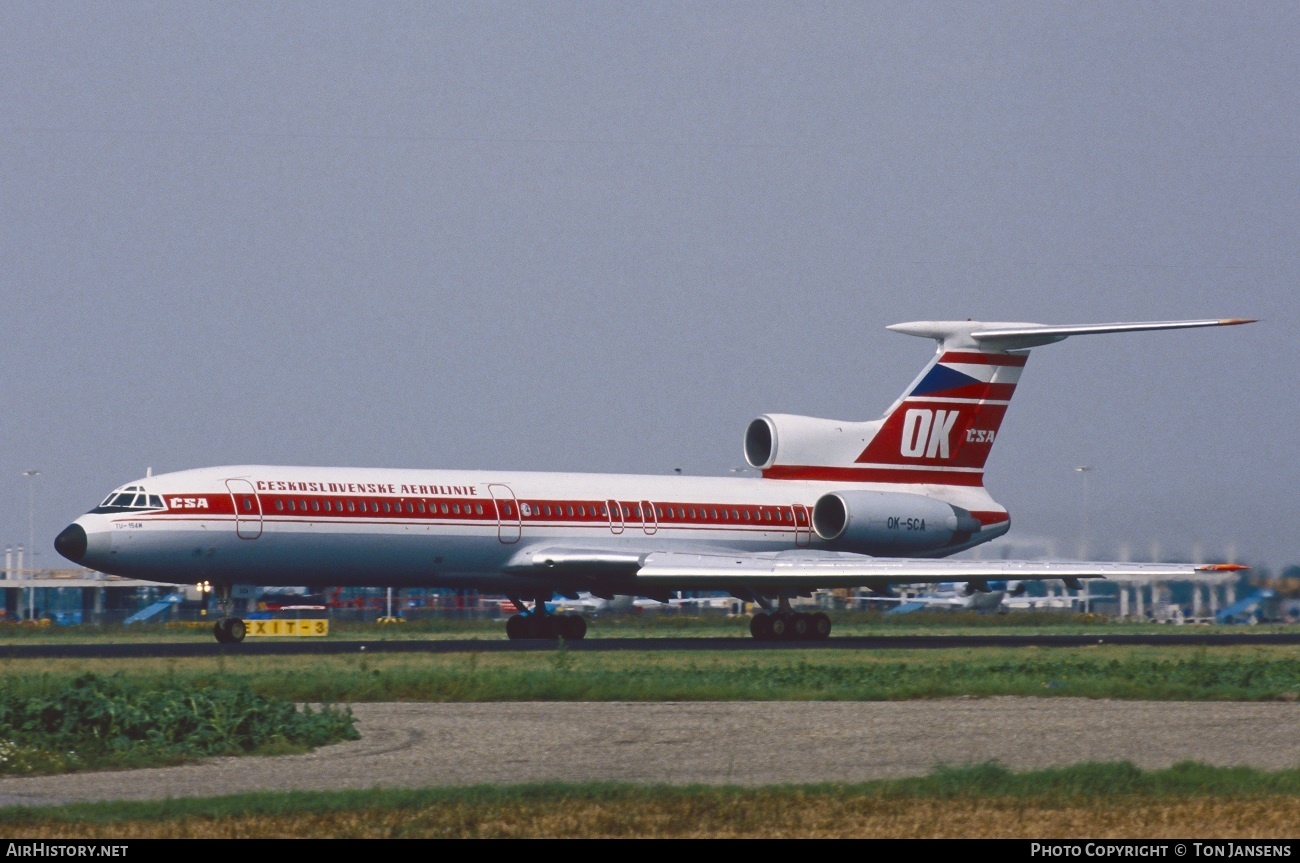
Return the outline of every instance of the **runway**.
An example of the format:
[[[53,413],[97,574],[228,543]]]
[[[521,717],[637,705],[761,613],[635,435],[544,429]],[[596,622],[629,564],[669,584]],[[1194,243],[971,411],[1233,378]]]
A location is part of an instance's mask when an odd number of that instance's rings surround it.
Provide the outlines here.
[[[76,801],[165,799],[264,791],[325,790],[604,780],[642,783],[763,785],[781,783],[853,782],[927,774],[939,764],[960,765],[995,760],[1017,771],[1088,762],[1126,760],[1146,769],[1165,768],[1184,760],[1275,769],[1300,767],[1300,703],[1102,701],[1085,699],[996,697],[893,702],[515,703],[376,703],[352,705],[362,740],[322,748],[307,755],[266,758],[220,758],[187,766],[0,780],[0,805],[50,805]]]
[[[1215,633],[1060,635],[933,635],[855,637],[834,637],[822,642],[761,642],[748,637],[628,638],[591,639],[563,644],[566,650],[590,652],[615,651],[740,651],[813,650],[960,649],[983,647],[1071,647],[1101,645],[1189,646],[1300,645],[1300,632],[1259,634],[1220,631]],[[157,642],[0,645],[0,659],[73,658],[177,658],[216,656],[317,655],[361,653],[446,653],[551,651],[560,648],[558,640],[533,639],[513,641],[502,638],[489,639],[318,640],[314,639],[250,640],[237,644],[220,644],[216,642]]]

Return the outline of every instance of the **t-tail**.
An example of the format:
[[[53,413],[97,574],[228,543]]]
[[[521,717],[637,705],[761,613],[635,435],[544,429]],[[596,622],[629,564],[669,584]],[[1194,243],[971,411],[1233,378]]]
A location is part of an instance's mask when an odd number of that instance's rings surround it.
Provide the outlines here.
[[[879,421],[849,422],[769,413],[752,421],[745,435],[746,460],[767,478],[928,485],[983,486],[984,467],[1031,349],[1079,335],[1234,325],[1253,322],[1249,319],[1222,319],[1053,326],[1029,323],[999,323],[964,321],[926,321],[903,323],[887,327],[896,332],[933,339],[939,344],[934,357]]]

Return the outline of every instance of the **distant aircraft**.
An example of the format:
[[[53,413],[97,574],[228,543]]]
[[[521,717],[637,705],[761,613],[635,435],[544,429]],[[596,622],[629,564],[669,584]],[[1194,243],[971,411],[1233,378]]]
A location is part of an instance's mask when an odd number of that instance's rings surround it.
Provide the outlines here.
[[[905,592],[897,596],[878,596],[859,597],[858,602],[867,604],[878,603],[895,604],[895,609],[915,610],[920,607],[989,612],[1008,609],[1055,608],[1069,608],[1084,601],[1083,597],[1067,596],[1031,596],[1027,594],[1027,584],[1022,581],[990,581],[985,590],[973,590],[969,584],[951,583],[934,585],[932,589],[914,593]]]
[[[889,330],[936,340],[935,356],[880,420],[851,422],[769,413],[751,421],[744,435],[744,456],[761,478],[252,466],[202,468],[152,476],[122,486],[58,534],[54,548],[68,559],[103,572],[162,582],[208,582],[221,600],[222,614],[213,631],[220,642],[242,641],[246,625],[232,613],[231,591],[237,585],[444,587],[505,594],[522,610],[506,622],[510,638],[582,638],[587,628],[582,616],[547,613],[553,595],[638,596],[666,601],[671,591],[723,591],[765,609],[750,620],[757,639],[819,639],[828,637],[832,623],[825,613],[794,612],[789,601],[817,589],[960,581],[981,592],[990,580],[1060,580],[1077,590],[1081,579],[1119,576],[1185,577],[1198,569],[1242,569],[1238,566],[942,559],[1005,534],[1010,516],[983,487],[984,466],[1031,348],[1080,335],[1232,325],[1250,321],[1227,319],[1067,326],[927,320],[894,325]]]

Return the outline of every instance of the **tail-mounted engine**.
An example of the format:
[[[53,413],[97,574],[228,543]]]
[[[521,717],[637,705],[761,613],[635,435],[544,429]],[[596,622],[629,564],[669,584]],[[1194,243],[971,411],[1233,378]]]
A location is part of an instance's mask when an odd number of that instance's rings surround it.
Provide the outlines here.
[[[744,445],[745,458],[751,467],[766,470],[775,466],[835,465],[852,466],[859,455],[881,427],[881,421],[852,422],[784,414],[766,414],[751,421],[746,431]]]
[[[899,556],[938,550],[964,543],[982,526],[968,511],[941,501],[915,494],[848,490],[825,494],[814,505],[811,524],[817,536],[839,549],[878,556]]]

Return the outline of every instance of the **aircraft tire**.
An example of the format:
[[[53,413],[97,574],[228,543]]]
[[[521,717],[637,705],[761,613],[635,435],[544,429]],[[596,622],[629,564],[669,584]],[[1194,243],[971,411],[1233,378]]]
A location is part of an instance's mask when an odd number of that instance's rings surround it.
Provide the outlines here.
[[[789,616],[786,638],[795,641],[810,640],[812,631],[811,615],[804,613],[795,613]]]
[[[516,640],[527,638],[529,627],[526,619],[523,615],[515,614],[508,618],[506,624],[506,631],[507,637],[511,640]]]
[[[759,612],[752,617],[750,623],[750,629],[752,637],[756,640],[765,641],[772,639],[771,618],[767,613]]]
[[[229,619],[220,619],[214,624],[213,633],[217,642],[225,644],[231,642],[228,631],[228,627]]]
[[[788,640],[791,627],[789,619],[786,615],[778,613],[770,616],[770,640]]]
[[[565,615],[558,619],[562,636],[566,641],[578,641],[584,639],[587,629],[587,624],[585,619],[580,615],[573,614],[571,615]]]
[[[230,643],[238,643],[243,641],[247,632],[247,627],[244,621],[238,618],[233,618],[228,621],[226,631]]]
[[[810,639],[819,641],[828,639],[832,628],[832,623],[828,615],[823,612],[818,612],[811,615]]]
[[[551,639],[560,637],[560,619],[554,615],[528,614],[529,630],[527,637],[532,638]]]

